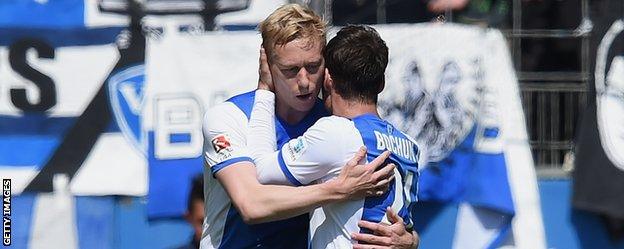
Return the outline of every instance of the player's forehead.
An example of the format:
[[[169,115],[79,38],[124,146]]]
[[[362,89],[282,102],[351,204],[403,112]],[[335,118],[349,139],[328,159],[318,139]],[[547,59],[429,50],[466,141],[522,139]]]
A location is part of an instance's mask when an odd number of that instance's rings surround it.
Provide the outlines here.
[[[276,45],[273,54],[273,62],[281,66],[300,66],[308,64],[317,63],[321,62],[323,58],[322,54],[323,42],[317,39],[313,39],[299,38],[282,45]]]

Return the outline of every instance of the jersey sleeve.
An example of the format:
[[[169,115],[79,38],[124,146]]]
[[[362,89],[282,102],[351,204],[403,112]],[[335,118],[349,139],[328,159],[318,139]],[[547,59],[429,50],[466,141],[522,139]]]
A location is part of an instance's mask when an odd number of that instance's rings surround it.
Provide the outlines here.
[[[305,132],[302,136],[287,142],[281,149],[276,151],[274,94],[268,91],[257,90],[253,108],[250,116],[249,127],[248,146],[256,167],[259,181],[264,184],[288,184],[298,186],[308,184],[340,170],[346,162],[359,148],[357,138],[361,141],[361,137],[352,134],[355,128],[349,120],[337,117],[322,118]]]
[[[254,161],[261,161],[267,159],[271,153],[277,151],[276,147],[277,141],[275,131],[275,94],[266,90],[257,90],[255,95],[254,104],[251,112],[248,126],[249,128],[248,142],[249,150]],[[263,168],[261,166],[266,165],[266,163],[257,165],[258,170]]]
[[[246,145],[247,119],[243,112],[230,102],[225,102],[210,109],[205,113],[202,127],[204,139],[203,152],[205,164],[209,167],[213,175],[222,169],[237,162],[246,161],[254,162],[251,158]]]
[[[248,126],[249,127],[248,148],[256,166],[257,177],[260,183],[265,184],[293,185],[286,177],[278,166],[275,129],[275,96],[272,92],[264,90],[257,90]]]
[[[321,119],[310,128],[301,136],[286,143],[279,151],[277,155],[278,164],[281,170],[291,183],[298,185],[310,184],[314,181],[319,180],[331,175],[337,174],[350,158],[351,159],[363,143],[360,136],[355,128],[349,120],[333,116]]]

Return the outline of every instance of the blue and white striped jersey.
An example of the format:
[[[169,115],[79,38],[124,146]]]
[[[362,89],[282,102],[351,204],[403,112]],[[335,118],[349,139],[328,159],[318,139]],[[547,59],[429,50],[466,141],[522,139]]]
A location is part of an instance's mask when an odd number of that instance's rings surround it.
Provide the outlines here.
[[[204,226],[200,248],[204,249],[219,248],[306,248],[308,244],[308,237],[309,215],[303,215],[285,220],[253,225],[247,225],[242,219],[220,182],[213,177],[216,172],[237,162],[246,161],[251,161],[246,144],[248,133],[247,125],[254,101],[257,92],[253,91],[233,97],[227,101],[212,108],[206,112],[203,125],[204,141],[204,162],[207,167],[204,171],[205,214]],[[290,125],[278,118],[274,120],[276,124],[275,128],[271,135],[275,144],[281,146],[291,139],[302,135],[304,131],[320,118],[327,115],[323,105],[319,101],[307,116],[298,124]]]
[[[395,177],[388,192],[379,197],[370,197],[360,200],[329,204],[316,209],[311,213],[310,228],[310,247],[314,249],[319,248],[350,248],[353,242],[350,237],[351,232],[359,232],[358,221],[365,220],[377,223],[384,222],[389,224],[385,212],[387,207],[392,207],[404,220],[407,227],[412,227],[412,219],[409,211],[412,204],[417,201],[418,161],[418,147],[412,139],[387,122],[372,114],[364,114],[351,119],[335,116],[321,118],[301,136],[281,146],[276,147],[270,136],[274,123],[274,95],[267,91],[258,90],[256,97],[256,101],[249,123],[249,136],[248,145],[257,167],[259,176],[265,183],[303,185],[329,181],[338,175],[341,169],[354,155],[361,146],[367,146],[367,161],[371,161],[386,150],[392,152],[388,161],[396,164]]]

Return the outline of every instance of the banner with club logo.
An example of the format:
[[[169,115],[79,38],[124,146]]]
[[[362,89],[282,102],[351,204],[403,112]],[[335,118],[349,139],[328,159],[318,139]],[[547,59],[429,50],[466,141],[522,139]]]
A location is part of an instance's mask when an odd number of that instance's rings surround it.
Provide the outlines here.
[[[523,248],[539,248],[545,245],[534,167],[529,147],[517,82],[504,38],[500,32],[472,26],[424,25],[395,25],[379,26],[379,32],[390,48],[390,60],[386,77],[386,87],[380,99],[382,115],[415,138],[423,149],[421,175],[419,181],[419,202],[455,203],[459,207],[452,244],[454,248],[488,248],[511,244]]]
[[[149,149],[146,154],[149,166],[149,175],[148,212],[151,217],[174,216],[183,214],[187,207],[187,199],[190,182],[181,179],[190,180],[193,176],[202,172],[203,167],[202,152],[203,138],[201,129],[204,111],[215,104],[220,103],[234,95],[255,89],[257,83],[258,57],[260,45],[260,37],[257,31],[215,32],[203,34],[194,34],[183,32],[177,32],[176,26],[168,22],[162,24],[167,35],[157,39],[150,39],[147,43],[145,101],[142,116],[142,127],[145,132]]]
[[[10,230],[4,237],[10,236],[11,248],[113,248],[114,198],[99,195],[145,195],[147,186],[146,167],[140,155],[133,152],[124,139],[117,125],[112,122],[108,99],[105,94],[107,78],[112,73],[131,64],[142,63],[142,59],[134,61],[129,54],[143,53],[144,49],[128,38],[121,45],[119,37],[129,38],[128,16],[102,13],[98,11],[94,0],[27,1],[0,1],[0,179],[10,179],[10,205],[12,209],[5,221]],[[129,46],[136,52],[128,53]]]
[[[128,22],[126,16],[101,13],[94,10],[95,1],[19,1],[0,2],[0,10],[4,12],[0,20],[0,175],[13,179],[13,192],[18,194],[24,191],[35,192],[52,192],[54,175],[64,175],[69,178],[69,187],[72,194],[81,195],[145,195],[147,186],[146,167],[140,155],[133,152],[124,139],[117,125],[111,122],[108,99],[104,93],[106,80],[111,73],[127,64],[118,51],[117,38],[131,32],[124,29]],[[143,53],[143,49],[139,48],[137,53]]]

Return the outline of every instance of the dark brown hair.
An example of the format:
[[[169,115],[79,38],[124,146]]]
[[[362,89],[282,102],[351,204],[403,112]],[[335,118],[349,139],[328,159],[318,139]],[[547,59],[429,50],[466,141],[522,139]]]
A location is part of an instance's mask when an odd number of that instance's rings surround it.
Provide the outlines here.
[[[375,29],[371,27],[362,25],[350,25],[341,29],[334,38],[331,39],[324,50],[325,64],[333,80],[333,87],[337,93],[345,99],[359,101],[366,103],[377,103],[377,96],[383,88],[385,79],[385,72],[388,62],[388,48]]]

